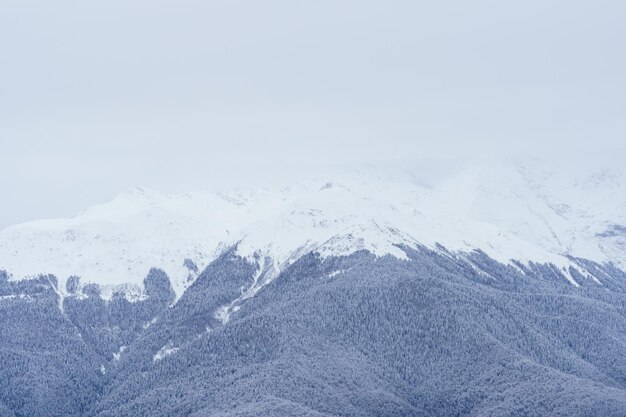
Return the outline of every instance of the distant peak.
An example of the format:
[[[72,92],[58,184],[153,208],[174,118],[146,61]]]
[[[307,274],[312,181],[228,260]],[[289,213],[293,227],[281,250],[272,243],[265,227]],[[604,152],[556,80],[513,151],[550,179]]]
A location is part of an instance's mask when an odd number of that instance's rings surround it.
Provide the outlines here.
[[[124,195],[145,196],[160,194],[160,193],[142,186],[135,186],[127,190],[122,193]]]
[[[142,186],[136,186],[124,191],[118,195],[118,198],[134,200],[135,201],[146,201],[153,202],[166,196],[162,193]]]

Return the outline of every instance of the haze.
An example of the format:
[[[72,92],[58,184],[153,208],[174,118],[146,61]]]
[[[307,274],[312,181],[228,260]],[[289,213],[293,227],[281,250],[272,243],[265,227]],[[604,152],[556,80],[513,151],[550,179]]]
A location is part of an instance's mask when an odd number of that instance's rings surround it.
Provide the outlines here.
[[[169,192],[279,183],[299,176],[366,163],[429,163],[454,160],[488,152],[554,155],[565,152],[614,154],[623,150],[626,136],[626,60],[624,52],[626,1],[444,1],[427,3],[412,1],[156,1],[56,1],[2,0],[0,6],[0,152],[2,159],[0,227],[40,217],[68,216],[92,204],[105,201],[125,189],[139,184]]]

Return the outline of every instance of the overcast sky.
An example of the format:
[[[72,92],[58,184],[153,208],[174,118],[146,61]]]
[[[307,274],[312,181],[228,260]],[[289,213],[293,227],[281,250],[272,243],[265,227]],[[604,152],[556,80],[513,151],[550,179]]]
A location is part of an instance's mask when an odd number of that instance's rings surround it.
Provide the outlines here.
[[[2,173],[0,177],[0,227],[34,218],[68,216],[90,205],[107,200],[126,188],[141,185],[169,192],[271,183],[303,173],[367,162],[463,157],[488,151],[554,153],[563,148],[594,149],[611,152],[626,145],[626,2],[622,0],[433,1],[297,0],[92,0],[0,0],[0,149]]]

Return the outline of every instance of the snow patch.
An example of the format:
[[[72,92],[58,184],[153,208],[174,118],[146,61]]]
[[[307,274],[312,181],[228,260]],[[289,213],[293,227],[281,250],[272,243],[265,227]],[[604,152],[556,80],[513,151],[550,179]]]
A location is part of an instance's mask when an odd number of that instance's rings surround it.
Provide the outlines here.
[[[158,318],[156,317],[142,325],[142,327],[144,330],[147,329],[155,323],[157,322]]]
[[[175,353],[180,349],[172,346],[171,343],[169,343],[165,345],[153,356],[153,362],[156,362],[161,360],[168,356],[169,356]]]
[[[26,294],[12,294],[10,295],[6,295],[0,296],[0,300],[9,300],[13,299],[26,300],[30,301],[35,299],[30,295]]]
[[[333,278],[341,274],[343,274],[349,271],[352,268],[347,268],[349,269],[341,269],[333,271],[325,275],[324,274],[324,278]]]
[[[122,353],[126,352],[127,346],[121,346],[118,351],[119,352],[113,353],[114,362],[115,361],[119,361],[121,357]]]

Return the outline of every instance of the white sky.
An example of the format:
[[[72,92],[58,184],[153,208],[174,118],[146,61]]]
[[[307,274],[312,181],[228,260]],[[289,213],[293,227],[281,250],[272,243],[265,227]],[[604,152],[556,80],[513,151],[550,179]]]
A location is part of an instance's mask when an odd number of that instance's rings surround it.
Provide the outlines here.
[[[265,184],[353,164],[461,157],[486,152],[553,154],[564,148],[613,152],[626,144],[626,2],[621,0],[437,1],[297,0],[121,0],[67,1],[0,0],[0,210],[0,227],[34,218],[68,216],[137,184],[170,192]]]

